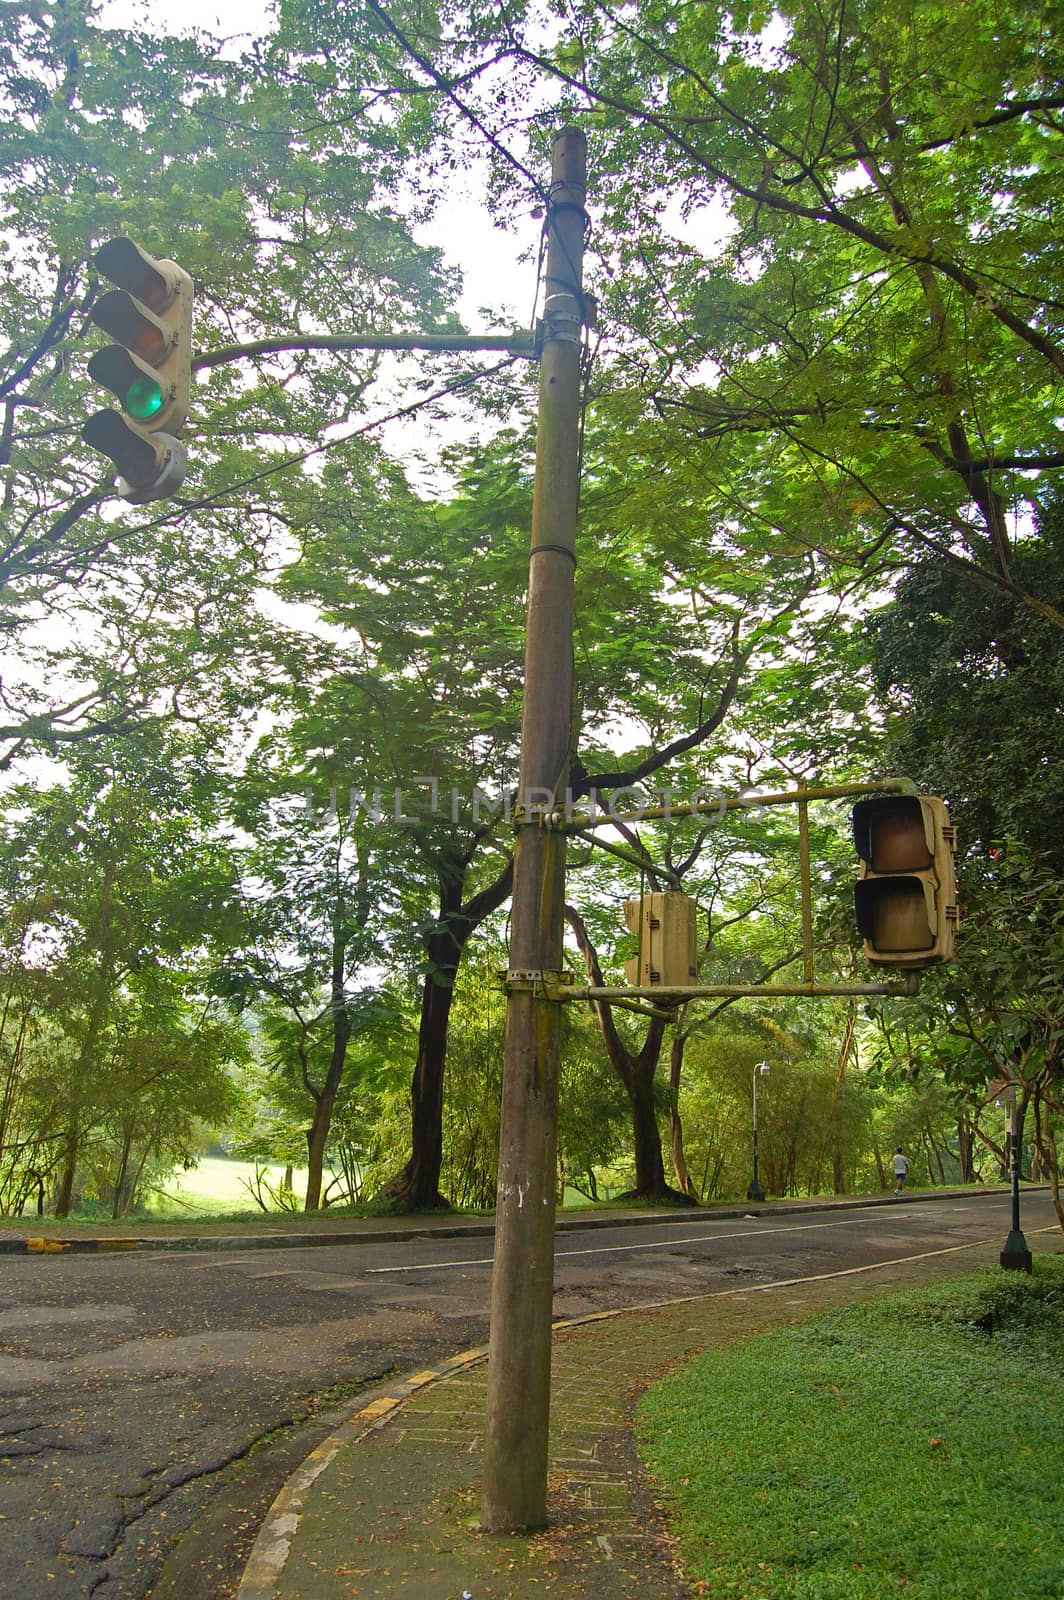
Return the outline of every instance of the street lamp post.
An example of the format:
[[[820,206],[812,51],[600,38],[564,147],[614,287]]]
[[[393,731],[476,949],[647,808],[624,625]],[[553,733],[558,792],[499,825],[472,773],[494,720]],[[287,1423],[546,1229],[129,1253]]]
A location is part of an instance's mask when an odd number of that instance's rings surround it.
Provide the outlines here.
[[[759,1179],[758,1125],[758,1078],[770,1074],[771,1068],[768,1062],[761,1062],[754,1065],[752,1079],[752,1122],[753,1144],[753,1169],[752,1180],[747,1192],[747,1200],[761,1202],[765,1200],[765,1190]]]
[[[1020,1188],[1022,1145],[1022,1126],[1016,1086],[1011,1084],[1007,1092],[1006,1103],[1009,1115],[1009,1125],[1007,1143],[1010,1159],[1011,1199],[1011,1229],[999,1258],[1002,1268],[1032,1272],[1032,1255],[1020,1225]]]

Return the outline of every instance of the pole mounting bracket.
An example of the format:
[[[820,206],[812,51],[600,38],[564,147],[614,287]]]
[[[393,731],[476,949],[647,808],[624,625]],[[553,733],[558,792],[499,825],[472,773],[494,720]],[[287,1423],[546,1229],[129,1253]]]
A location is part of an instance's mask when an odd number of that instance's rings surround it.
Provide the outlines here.
[[[518,803],[513,806],[511,816],[512,825],[515,831],[523,827],[536,826],[548,829],[558,827],[564,819],[561,809],[555,801],[545,803]]]
[[[498,972],[498,986],[507,993],[532,992],[550,1000],[560,1000],[562,996],[560,991],[573,983],[572,973],[565,970],[511,968]]]

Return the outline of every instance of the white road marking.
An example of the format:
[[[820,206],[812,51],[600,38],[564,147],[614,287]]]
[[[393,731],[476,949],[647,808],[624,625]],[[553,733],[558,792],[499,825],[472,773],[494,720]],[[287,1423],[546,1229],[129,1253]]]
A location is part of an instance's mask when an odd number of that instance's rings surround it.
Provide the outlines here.
[[[685,1245],[706,1243],[721,1240],[737,1240],[755,1237],[759,1238],[802,1231],[812,1231],[868,1224],[872,1219],[867,1215],[838,1222],[806,1223],[793,1223],[786,1226],[676,1238],[671,1238],[624,1245],[605,1245],[575,1250],[555,1250],[555,1260],[606,1253],[610,1254],[673,1248]],[[451,1269],[493,1264],[493,1256],[367,1269],[367,1275],[377,1275]]]

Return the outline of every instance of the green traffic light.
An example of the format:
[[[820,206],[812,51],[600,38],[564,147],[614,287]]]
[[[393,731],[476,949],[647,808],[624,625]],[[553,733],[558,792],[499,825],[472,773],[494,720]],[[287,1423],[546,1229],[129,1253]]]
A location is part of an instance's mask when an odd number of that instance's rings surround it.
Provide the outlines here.
[[[129,385],[126,392],[124,406],[128,415],[145,421],[155,415],[163,406],[163,393],[160,384],[155,380],[148,377],[139,377]]]

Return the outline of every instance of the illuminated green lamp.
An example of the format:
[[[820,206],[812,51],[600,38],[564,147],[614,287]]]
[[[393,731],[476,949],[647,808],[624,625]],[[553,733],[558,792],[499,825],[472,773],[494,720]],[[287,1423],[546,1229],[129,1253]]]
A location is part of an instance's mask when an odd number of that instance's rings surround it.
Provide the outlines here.
[[[129,386],[124,397],[124,408],[128,415],[138,420],[147,420],[157,414],[163,406],[164,400],[162,388],[157,380],[145,376],[136,378]]]
[[[147,423],[165,407],[168,391],[154,370],[165,363],[173,346],[172,334],[154,313],[136,301],[127,291],[119,289],[103,295],[92,309],[92,319],[120,342],[97,351],[89,363],[89,373],[118,397],[128,417]]]
[[[88,365],[89,374],[116,396],[129,416],[138,421],[149,421],[163,409],[166,397],[160,379],[141,361],[120,346],[110,345],[95,353]]]

